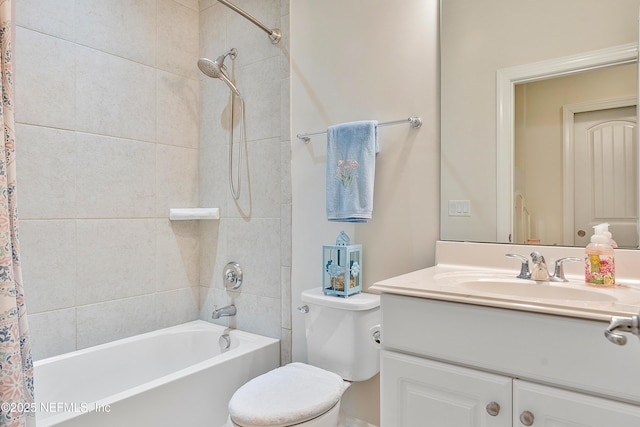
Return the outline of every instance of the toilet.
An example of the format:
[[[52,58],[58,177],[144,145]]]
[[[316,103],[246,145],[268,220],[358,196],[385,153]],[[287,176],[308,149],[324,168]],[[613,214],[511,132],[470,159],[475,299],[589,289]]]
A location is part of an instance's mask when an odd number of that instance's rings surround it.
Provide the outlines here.
[[[305,329],[307,346],[308,364],[295,362],[275,369],[251,380],[237,390],[229,402],[229,415],[227,427],[334,427],[338,426],[341,397],[352,381],[367,381],[379,372],[379,347],[372,335],[379,330],[380,318],[380,299],[378,295],[361,293],[344,298],[324,294],[321,287],[303,291],[301,298],[304,304],[300,309],[305,315]]]

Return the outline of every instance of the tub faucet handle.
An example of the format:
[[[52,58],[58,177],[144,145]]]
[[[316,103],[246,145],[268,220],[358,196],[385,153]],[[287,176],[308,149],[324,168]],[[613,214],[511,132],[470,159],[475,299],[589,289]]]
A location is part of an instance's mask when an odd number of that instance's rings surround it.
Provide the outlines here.
[[[223,278],[225,285],[226,289],[238,289],[242,285],[243,279],[243,275],[241,267],[239,263],[233,261],[228,263],[225,267],[223,274]]]

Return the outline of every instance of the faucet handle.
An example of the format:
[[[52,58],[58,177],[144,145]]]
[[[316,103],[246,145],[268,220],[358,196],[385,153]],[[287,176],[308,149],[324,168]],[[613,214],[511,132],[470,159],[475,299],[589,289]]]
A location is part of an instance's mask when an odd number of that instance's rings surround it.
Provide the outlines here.
[[[565,257],[559,259],[555,261],[555,264],[553,276],[551,276],[550,281],[557,282],[569,282],[565,277],[564,273],[563,264],[566,262],[578,262],[582,261],[582,258],[576,257]]]
[[[537,251],[533,251],[530,255],[534,264],[545,264],[546,266],[546,262],[544,257],[541,253]]]
[[[530,279],[531,275],[530,271],[529,270],[529,259],[523,255],[511,253],[508,253],[504,255],[507,257],[516,258],[520,260],[521,262],[521,268],[520,272],[517,277],[517,278],[526,279]]]

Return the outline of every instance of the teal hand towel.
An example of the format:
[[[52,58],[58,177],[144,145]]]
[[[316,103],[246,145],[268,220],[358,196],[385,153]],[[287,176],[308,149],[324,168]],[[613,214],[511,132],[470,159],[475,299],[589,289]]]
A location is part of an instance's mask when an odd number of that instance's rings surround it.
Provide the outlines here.
[[[326,196],[326,213],[329,221],[350,222],[366,222],[372,217],[375,169],[375,157],[379,150],[377,131],[377,120],[367,120],[330,126],[327,130]]]

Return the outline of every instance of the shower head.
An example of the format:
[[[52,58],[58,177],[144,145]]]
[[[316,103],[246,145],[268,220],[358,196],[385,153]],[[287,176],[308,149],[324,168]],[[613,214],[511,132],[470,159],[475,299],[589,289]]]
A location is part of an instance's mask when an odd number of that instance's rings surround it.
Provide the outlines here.
[[[231,56],[232,60],[237,56],[237,50],[234,48],[219,56],[213,61],[207,58],[200,58],[198,61],[198,67],[206,76],[223,80],[236,95],[240,97],[240,93],[231,80],[225,72],[226,68],[224,65],[224,61],[227,56]]]

